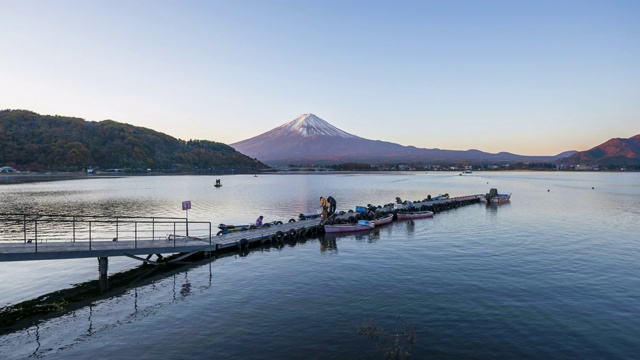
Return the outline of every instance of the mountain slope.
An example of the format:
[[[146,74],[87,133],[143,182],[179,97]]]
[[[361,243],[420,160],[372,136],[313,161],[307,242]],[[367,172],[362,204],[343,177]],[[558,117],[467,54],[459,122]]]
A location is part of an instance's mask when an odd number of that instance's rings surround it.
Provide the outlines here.
[[[119,168],[165,170],[180,168],[184,170],[205,169],[223,169],[232,168],[238,171],[250,171],[267,166],[238,152],[230,146],[220,143],[196,140],[184,141],[156,131],[108,120],[97,122],[87,121],[77,118],[40,115],[26,110],[2,110],[0,114],[0,164],[12,163],[36,170],[77,170],[89,166],[107,168]]]
[[[568,165],[578,165],[623,166],[640,166],[640,134],[627,139],[623,138],[613,138],[589,150],[576,153],[566,158],[556,161],[556,163]]]
[[[346,162],[363,162],[374,163],[397,162],[448,162],[459,161],[463,162],[514,161],[553,161],[557,157],[536,157],[524,156],[503,152],[496,154],[491,154],[477,150],[458,151],[434,149],[424,149],[377,140],[370,140],[342,131],[324,120],[312,114],[304,114],[276,128],[254,137],[230,145],[242,153],[273,165],[302,164],[330,164]]]

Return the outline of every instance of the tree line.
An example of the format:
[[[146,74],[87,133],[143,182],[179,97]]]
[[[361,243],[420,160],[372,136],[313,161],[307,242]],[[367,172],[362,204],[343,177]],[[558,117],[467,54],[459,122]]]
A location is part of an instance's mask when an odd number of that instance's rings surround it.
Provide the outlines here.
[[[239,172],[249,172],[269,167],[265,164],[241,154],[226,144],[204,140],[181,140],[153,130],[108,120],[97,122],[71,117],[41,115],[27,110],[1,110],[0,115],[0,165],[11,164],[25,170],[36,171],[54,170],[59,171],[78,171],[89,167],[106,169],[117,168],[139,171],[150,169],[157,171],[223,171],[232,169]]]

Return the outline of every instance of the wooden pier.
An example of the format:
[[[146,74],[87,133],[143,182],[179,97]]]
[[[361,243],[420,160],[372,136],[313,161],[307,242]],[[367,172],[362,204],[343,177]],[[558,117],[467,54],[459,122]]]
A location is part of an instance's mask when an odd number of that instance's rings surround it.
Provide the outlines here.
[[[151,260],[152,256],[162,259],[162,254],[181,254],[171,261],[180,261],[200,251],[208,255],[218,251],[246,250],[251,247],[308,237],[314,237],[324,232],[320,218],[306,219],[274,224],[212,236],[212,226],[210,222],[195,222],[180,218],[121,217],[114,218],[59,215],[9,214],[0,214],[0,224],[3,230],[0,240],[0,262],[12,261],[52,260],[82,258],[98,258],[100,276],[106,278],[109,256],[125,256],[158,266],[162,262]],[[395,214],[399,211],[432,211],[436,213],[479,202],[483,195],[472,195],[460,197],[437,199],[425,199],[417,201],[398,201],[381,206],[368,205],[365,213],[350,211],[337,213],[332,220],[338,222],[355,221],[373,216],[374,211],[380,215]],[[55,236],[50,233],[43,224],[52,227],[65,227],[63,231],[57,230]],[[15,238],[6,241],[7,233]]]

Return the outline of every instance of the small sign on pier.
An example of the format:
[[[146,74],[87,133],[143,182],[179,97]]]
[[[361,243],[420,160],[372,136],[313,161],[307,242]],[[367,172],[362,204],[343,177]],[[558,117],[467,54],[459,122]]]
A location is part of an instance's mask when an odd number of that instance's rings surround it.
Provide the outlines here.
[[[191,209],[191,201],[183,201],[182,204],[182,210],[186,211],[186,233],[187,237],[189,235],[188,230],[188,210]]]

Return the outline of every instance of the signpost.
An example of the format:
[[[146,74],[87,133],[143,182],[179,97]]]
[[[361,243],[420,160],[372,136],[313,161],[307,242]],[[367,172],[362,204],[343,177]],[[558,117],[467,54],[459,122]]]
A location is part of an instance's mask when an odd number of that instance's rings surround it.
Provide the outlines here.
[[[183,201],[182,204],[182,210],[186,212],[186,236],[189,236],[188,229],[188,210],[191,209],[191,201]]]

